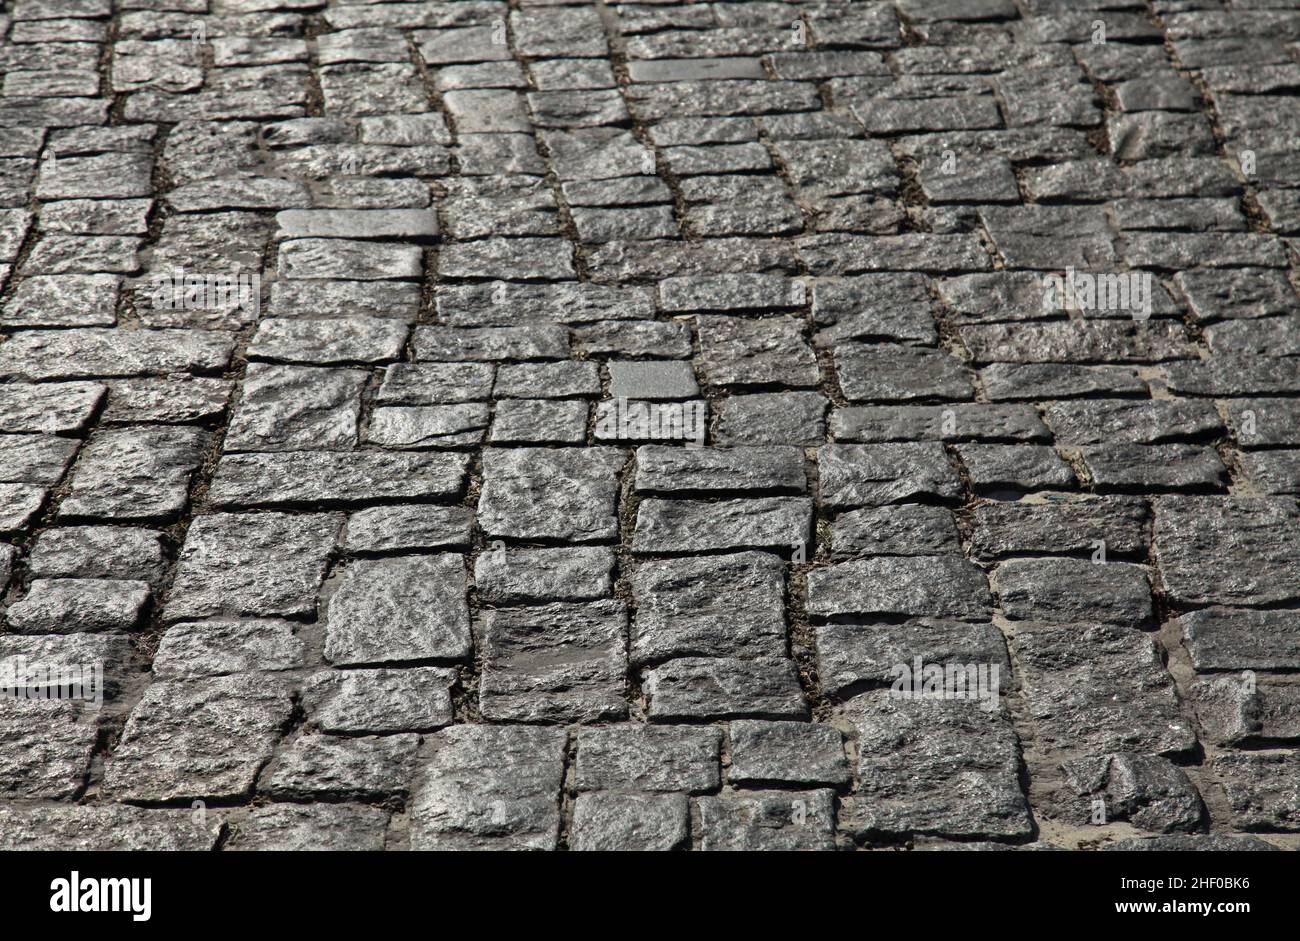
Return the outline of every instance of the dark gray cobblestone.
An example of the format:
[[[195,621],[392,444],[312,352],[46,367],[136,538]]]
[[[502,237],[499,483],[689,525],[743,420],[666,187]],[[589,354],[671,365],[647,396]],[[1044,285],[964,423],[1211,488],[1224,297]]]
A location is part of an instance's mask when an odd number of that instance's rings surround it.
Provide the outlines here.
[[[1064,2],[425,0],[407,2],[0,0],[0,668],[102,669],[99,696],[52,702],[0,696],[0,849],[392,849],[699,850],[1300,848],[1300,112],[1300,28],[1289,0]]]

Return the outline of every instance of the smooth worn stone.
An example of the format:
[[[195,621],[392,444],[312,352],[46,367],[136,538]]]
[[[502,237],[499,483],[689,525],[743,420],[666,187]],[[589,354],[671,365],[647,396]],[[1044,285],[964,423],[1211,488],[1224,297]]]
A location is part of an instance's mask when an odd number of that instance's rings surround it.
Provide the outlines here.
[[[495,721],[547,722],[591,722],[621,718],[627,715],[626,682],[627,609],[621,601],[600,601],[581,604],[556,603],[530,608],[496,609],[487,613],[483,645],[483,670],[480,682],[480,708],[485,718]]]
[[[346,734],[365,733],[378,734],[409,731],[428,731],[450,724],[453,717],[450,689],[457,678],[455,671],[441,668],[418,667],[409,669],[389,669],[330,671],[313,675],[304,687],[303,700],[311,720],[322,732]]]
[[[579,851],[669,851],[682,848],[689,843],[689,802],[684,794],[635,794],[595,792],[579,794],[575,800],[570,835],[570,848]]]
[[[304,735],[277,755],[264,771],[261,780],[261,789],[275,800],[302,800],[324,798],[359,800],[376,800],[407,795],[410,779],[415,767],[419,736],[411,733],[378,737],[338,737],[323,735]]]
[[[645,499],[638,508],[633,547],[635,553],[681,553],[717,550],[764,549],[780,552],[799,551],[806,547],[812,518],[812,501],[806,498],[784,497],[760,497],[756,498],[717,501]]]
[[[471,644],[463,557],[450,553],[431,556],[409,556],[355,561],[345,565],[341,584],[329,599],[325,615],[327,623],[326,658],[338,666],[431,659],[463,659],[470,653]]]
[[[1011,675],[1004,637],[991,623],[973,623],[925,619],[896,624],[830,624],[818,626],[815,631],[819,680],[828,695],[845,699],[866,688],[890,686],[904,674],[902,669],[913,670],[917,656],[925,664],[985,665],[998,671],[998,676]]]
[[[738,720],[730,724],[731,754],[732,758],[728,776],[730,782],[771,782],[838,785],[847,783],[851,777],[839,730],[829,726],[809,723]]]
[[[784,613],[785,565],[779,557],[758,551],[723,555],[642,561],[631,574],[632,595],[637,607],[632,625],[630,654],[634,664],[647,664],[685,656],[783,657],[787,654]]]
[[[1119,626],[1083,624],[1018,631],[1010,640],[1028,713],[1037,726],[1034,747],[1050,753],[1099,754],[1122,751],[1135,751],[1167,756],[1186,754],[1197,746],[1195,734],[1180,709],[1173,681],[1163,664],[1162,652],[1150,635]]]
[[[240,674],[200,680],[154,682],[129,716],[119,744],[107,762],[104,774],[104,790],[118,799],[146,802],[235,799],[250,796],[258,774],[290,718],[292,704],[287,689],[258,674]]]
[[[417,770],[410,810],[410,837],[413,850],[524,849],[555,849],[558,842],[566,734],[563,730],[520,726],[458,725],[431,736],[433,756]]]
[[[1019,554],[1072,555],[1093,555],[1099,551],[1126,557],[1141,556],[1146,554],[1146,535],[1149,513],[1145,501],[1131,497],[1103,497],[1075,500],[1051,500],[1043,503],[984,501],[975,506],[972,518],[971,549],[976,558],[984,560]]]
[[[579,451],[521,448],[517,449],[487,449],[483,454],[483,485],[478,503],[479,525],[490,539],[551,539],[572,542],[612,541],[618,534],[616,507],[619,472],[626,460],[624,451],[612,448],[592,448]]]
[[[1097,563],[1075,559],[1010,559],[997,566],[992,580],[1005,616],[1010,620],[1056,623],[1101,623],[1134,628],[1149,627],[1153,618],[1151,591],[1145,568],[1122,562]]]
[[[669,661],[644,671],[643,691],[648,701],[647,713],[652,720],[662,721],[741,717],[805,720],[808,706],[799,684],[795,663],[785,659],[753,659],[687,657]]]
[[[235,454],[222,457],[208,497],[218,507],[294,506],[317,507],[322,503],[355,504],[389,500],[450,499],[460,495],[468,463],[463,455],[438,453],[336,452],[299,451],[264,454]]]
[[[474,576],[478,597],[487,604],[504,605],[553,601],[582,601],[608,597],[612,594],[613,584],[612,572],[615,562],[613,550],[607,547],[532,549],[506,549],[503,544],[479,555],[475,563]]]
[[[198,516],[190,527],[180,553],[176,573],[165,610],[166,620],[177,621],[222,615],[247,616],[301,616],[315,613],[318,591],[325,575],[327,560],[335,544],[343,519],[333,514],[294,515],[265,513],[248,515],[216,514]]]
[[[940,555],[960,552],[960,543],[953,513],[946,508],[913,504],[896,504],[884,507],[855,510],[838,515],[832,525],[832,554],[836,559],[860,555],[878,556],[887,555]]]
[[[856,834],[877,838],[919,832],[954,838],[1018,838],[1033,832],[1029,809],[1019,784],[1020,752],[1016,736],[1005,710],[981,708],[981,703],[918,698],[900,699],[882,691],[855,698],[845,708],[846,717],[855,727],[858,748],[857,787],[850,805],[841,815]]]
[[[990,600],[987,579],[980,569],[959,556],[893,556],[842,562],[815,569],[808,574],[808,613],[814,617],[833,618],[862,615],[895,615],[968,619],[984,619],[988,613]]]
[[[961,497],[961,479],[939,443],[924,442],[870,445],[827,445],[818,451],[818,467],[822,501],[827,507],[845,509],[860,506],[882,505],[921,498],[954,501]]]
[[[622,789],[645,792],[679,792],[698,793],[716,790],[720,783],[720,753],[723,737],[721,729],[711,726],[671,726],[636,724],[621,724],[598,728],[584,728],[578,732],[575,785],[582,792]]]
[[[794,447],[773,447],[716,449],[676,448],[648,445],[637,449],[636,488],[638,492],[745,491],[749,490],[799,492],[807,490],[802,451]]]
[[[700,849],[707,851],[826,851],[834,848],[835,815],[832,790],[817,790],[800,792],[736,792],[723,797],[705,797],[696,799],[702,827]]]
[[[609,396],[616,399],[622,398],[644,400],[671,399],[688,399],[700,393],[691,364],[681,361],[611,361],[607,366],[610,378]]]
[[[1199,605],[1212,604],[1256,606],[1293,602],[1300,596],[1300,534],[1296,529],[1297,505],[1295,499],[1279,498],[1254,499],[1234,497],[1162,497],[1155,502],[1155,554],[1161,577],[1171,598],[1179,604]]]
[[[342,543],[343,548],[352,553],[378,553],[417,549],[442,548],[467,548],[471,541],[472,515],[467,508],[426,505],[406,505],[402,506],[382,506],[358,510],[349,517]]]
[[[125,580],[62,578],[38,578],[33,580],[25,597],[9,606],[5,616],[11,628],[20,633],[37,634],[116,630],[127,631],[137,626],[150,599],[150,588],[147,582]]]
[[[154,530],[117,526],[77,526],[46,529],[39,537],[28,559],[28,570],[37,577],[94,579],[123,578],[156,583],[162,579],[166,568],[166,561],[161,533]]]
[[[71,490],[58,509],[60,519],[89,518],[119,521],[168,521],[180,514],[186,506],[191,478],[205,457],[209,442],[208,434],[192,428],[141,427],[97,432],[84,449],[72,478]]]
[[[256,363],[249,363],[241,389],[241,397],[222,445],[224,451],[288,451],[304,449],[349,450],[355,447],[358,439],[357,429],[361,410],[361,394],[370,376],[362,370],[326,369]]]
[[[232,827],[232,835],[222,849],[230,851],[350,851],[372,852],[384,849],[389,814],[381,809],[362,805],[277,803],[254,808],[245,819]]]
[[[290,670],[304,665],[306,646],[295,634],[292,621],[268,620],[217,620],[178,623],[169,627],[159,643],[151,668],[155,678],[185,680],[203,677],[252,672]]]

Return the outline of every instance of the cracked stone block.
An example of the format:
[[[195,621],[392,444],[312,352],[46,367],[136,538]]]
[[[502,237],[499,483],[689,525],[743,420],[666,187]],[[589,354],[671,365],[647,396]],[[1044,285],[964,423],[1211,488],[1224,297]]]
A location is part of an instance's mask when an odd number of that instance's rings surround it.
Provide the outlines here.
[[[896,615],[964,619],[983,619],[988,616],[990,601],[987,578],[979,568],[959,556],[885,556],[837,563],[808,572],[808,612],[812,617],[832,618],[867,615]]]
[[[1103,497],[1068,501],[1054,500],[1042,503],[989,501],[978,503],[974,509],[971,545],[974,557],[984,560],[1022,553],[1065,555],[1091,555],[1104,545],[1107,555],[1144,556],[1146,552],[1146,531],[1149,514],[1144,500],[1128,497]]]
[[[262,777],[262,790],[275,799],[304,800],[324,798],[354,800],[377,800],[406,796],[415,768],[419,737],[413,733],[370,737],[337,737],[325,735],[306,735],[296,740],[267,766]]]
[[[1134,628],[1148,627],[1154,619],[1150,586],[1145,569],[1141,566],[1122,562],[1095,563],[1076,559],[1041,559],[1012,559],[1002,562],[993,573],[993,585],[1005,615],[1009,620],[1057,623],[1099,623]]]
[[[1018,782],[1021,763],[1018,739],[1004,710],[985,710],[975,702],[932,699],[897,699],[883,691],[853,699],[844,710],[856,733],[859,783],[850,806],[840,814],[844,823],[859,835],[885,837],[922,833],[953,838],[1024,838],[1033,828],[1026,800]]]
[[[240,402],[232,418],[222,445],[225,451],[263,451],[317,449],[351,450],[357,444],[362,392],[370,376],[362,370],[324,369],[256,363],[249,363],[245,374]]]
[[[129,716],[119,744],[106,763],[103,790],[119,799],[146,802],[185,800],[228,800],[249,797],[259,771],[271,756],[274,745],[291,718],[292,705],[288,691],[261,674],[242,674],[201,680],[154,682]]]
[[[570,848],[579,851],[668,851],[683,848],[689,843],[689,801],[684,794],[635,794],[594,792],[579,794],[575,800],[570,835]]]
[[[72,479],[71,490],[59,507],[60,519],[87,518],[120,521],[169,521],[182,512],[186,506],[191,478],[203,460],[209,444],[209,435],[198,429],[153,427],[101,431],[95,434],[83,451]]]
[[[486,449],[482,455],[483,483],[478,505],[479,525],[488,538],[562,540],[568,542],[588,542],[612,540],[618,536],[616,509],[619,472],[626,461],[625,452],[612,448],[590,448],[579,451],[559,451],[540,448]]]
[[[1009,642],[1017,662],[1028,716],[1038,725],[1033,747],[1048,751],[1095,755],[1116,752],[1145,752],[1166,756],[1188,753],[1198,745],[1194,734],[1179,708],[1173,681],[1164,666],[1161,650],[1149,634],[1109,625],[1078,625],[1018,631]]]
[[[781,445],[808,447],[820,446],[825,440],[825,411],[829,400],[818,392],[781,392],[730,396],[719,403],[716,443],[723,447]]]
[[[718,501],[646,499],[639,504],[633,546],[635,553],[681,553],[717,550],[765,549],[782,552],[804,548],[808,540],[812,515],[812,501],[806,498],[786,497],[761,497],[757,498]]]
[[[463,557],[450,553],[431,556],[411,556],[355,561],[345,566],[341,583],[328,602],[325,658],[339,666],[430,659],[462,659],[470,655],[471,645]]]
[[[167,564],[159,531],[119,526],[79,526],[50,528],[41,533],[28,559],[28,569],[36,577],[96,579],[124,578],[156,583],[162,579]]]
[[[707,851],[826,851],[834,848],[835,813],[833,792],[828,789],[804,792],[756,793],[737,792],[724,797],[702,797],[695,800],[701,823],[701,849]]]
[[[317,595],[342,522],[341,516],[329,514],[295,515],[266,513],[250,515],[216,514],[198,516],[188,530],[164,614],[169,622],[223,615],[246,616],[303,616],[316,613]]]
[[[818,673],[823,690],[830,696],[846,697],[863,688],[890,685],[903,675],[900,667],[913,669],[917,656],[922,664],[989,665],[991,677],[995,668],[999,677],[1012,675],[1003,634],[990,623],[972,623],[926,619],[896,624],[829,624],[815,627]]]
[[[546,722],[590,722],[621,718],[627,715],[627,609],[621,601],[599,601],[581,604],[555,603],[534,607],[489,610],[485,615],[482,675],[480,681],[480,708],[484,717],[494,721]]]
[[[951,501],[959,499],[962,493],[960,476],[948,459],[942,445],[936,442],[917,442],[873,445],[827,445],[818,451],[818,467],[824,506],[838,509],[887,504],[920,498],[934,498]]]
[[[939,555],[960,553],[961,548],[953,513],[946,508],[912,504],[896,504],[890,506],[855,510],[838,515],[832,525],[832,556],[836,559],[859,555]]]
[[[700,393],[691,364],[685,361],[660,361],[612,361],[607,364],[610,377],[609,397],[616,399],[656,400],[671,399],[689,399]]]
[[[222,850],[235,851],[350,851],[373,852],[384,849],[389,813],[379,808],[345,804],[319,804],[305,805],[282,803],[262,806],[253,809],[244,820],[234,825],[232,835]]]
[[[1236,826],[1244,830],[1277,830],[1292,832],[1300,829],[1300,797],[1296,792],[1297,761],[1294,753],[1254,753],[1235,755],[1221,755],[1212,760],[1211,767],[1226,792]]]
[[[430,731],[451,724],[453,716],[450,689],[457,680],[456,671],[444,668],[417,667],[405,669],[364,669],[315,673],[307,682],[303,691],[303,703],[312,722],[323,732],[349,735],[358,733],[377,734],[400,732]]]
[[[490,409],[486,403],[459,403],[447,405],[423,406],[388,406],[376,408],[373,412],[365,436],[366,442],[390,449],[411,449],[470,446],[481,442],[489,421]]]
[[[356,553],[377,553],[417,549],[448,548],[468,548],[472,535],[472,514],[467,508],[424,505],[382,506],[358,510],[349,517],[342,543],[344,550]]]
[[[675,659],[646,670],[642,687],[648,702],[647,714],[652,720],[663,721],[742,717],[803,720],[807,715],[807,706],[793,661],[778,658],[756,659],[688,657]]]
[[[750,782],[771,782],[838,785],[848,783],[851,777],[839,730],[830,726],[810,723],[739,720],[730,723],[731,759],[728,780],[733,783]]]
[[[158,851],[210,851],[215,849],[221,827],[214,822],[196,821],[191,810],[148,809],[118,804],[13,806],[0,808],[0,847],[5,850]]]
[[[107,274],[40,275],[24,279],[0,314],[0,323],[7,327],[112,327],[117,321],[116,311],[121,281],[117,276]]]
[[[803,338],[804,322],[794,317],[781,315],[754,319],[730,316],[696,316],[700,340],[700,361],[702,372],[713,386],[732,386],[776,385],[799,387],[816,386],[820,376],[814,352]]]
[[[137,626],[150,599],[150,588],[147,582],[104,579],[59,578],[37,578],[32,581],[25,597],[9,606],[6,617],[11,628],[18,633],[41,634],[105,631],[129,631]]]
[[[247,507],[285,505],[315,507],[323,503],[354,504],[390,500],[453,499],[461,493],[468,463],[465,455],[444,453],[333,452],[302,451],[261,454],[233,454],[222,457],[208,497],[217,507]]]
[[[1214,606],[1180,615],[1187,649],[1197,671],[1243,670],[1285,670],[1300,669],[1300,629],[1289,611],[1239,609]]]
[[[583,601],[609,597],[613,589],[612,573],[615,562],[613,550],[607,547],[528,549],[506,549],[503,545],[478,555],[475,565],[474,575],[478,597],[485,603],[499,605],[542,603],[549,601]]]
[[[1137,754],[1116,754],[1070,761],[1063,766],[1068,787],[1078,797],[1059,801],[1064,811],[1073,816],[1076,823],[1082,826],[1090,820],[1095,808],[1103,811],[1106,821],[1125,820],[1142,830],[1164,833],[1198,829],[1205,813],[1199,793],[1184,771],[1164,757]],[[1098,809],[1097,800],[1103,802]]]
[[[1155,501],[1155,553],[1161,576],[1172,600],[1189,605],[1213,604],[1259,606],[1295,601],[1300,595],[1300,533],[1296,528],[1297,506],[1295,499],[1277,498],[1254,499],[1235,497],[1163,497]]]
[[[634,723],[597,728],[584,728],[577,733],[576,788],[583,792],[622,790],[645,792],[679,792],[696,793],[716,790],[720,784],[720,751],[723,737],[720,729],[710,726],[665,726]]]
[[[47,435],[0,435],[0,478],[5,482],[34,484],[52,486],[57,484],[71,463],[79,444],[77,440]]]
[[[419,769],[409,812],[411,846],[417,850],[553,849],[557,847],[560,822],[560,804],[566,734],[563,730],[515,726],[460,725],[442,731],[431,737],[433,756]]]
[[[907,347],[872,346],[841,344],[835,348],[836,373],[845,396],[851,401],[904,402],[924,399],[967,400],[973,398],[974,392],[969,375],[961,363],[945,352]]]
[[[20,700],[7,698],[0,700],[0,794],[7,798],[68,800],[80,792],[89,773],[98,733],[93,714],[83,714],[71,702],[54,700]]]
[[[779,557],[757,551],[713,556],[643,561],[630,575],[636,610],[632,625],[630,655],[634,664],[646,664],[684,656],[722,656],[779,658],[786,655],[785,619],[784,615],[785,565]]]
[[[636,488],[639,492],[746,491],[746,490],[803,492],[807,489],[803,453],[794,447],[767,447],[720,449],[687,448],[647,445],[637,449]]]
[[[232,674],[297,669],[305,664],[306,644],[295,635],[292,621],[267,620],[217,620],[177,623],[168,628],[160,641],[150,669],[158,680],[183,680]]]

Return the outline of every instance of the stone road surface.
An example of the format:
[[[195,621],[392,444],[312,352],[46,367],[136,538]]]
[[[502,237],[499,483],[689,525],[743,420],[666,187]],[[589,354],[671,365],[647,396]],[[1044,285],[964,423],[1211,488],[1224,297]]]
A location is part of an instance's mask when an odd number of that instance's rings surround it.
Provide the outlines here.
[[[1296,847],[1300,832],[1300,327],[1295,281],[1300,239],[1300,4],[1293,0],[963,0],[567,3],[561,0],[13,0],[0,9],[0,568],[5,586],[0,656],[18,687],[53,677],[81,699],[0,699],[0,848],[597,848]]]

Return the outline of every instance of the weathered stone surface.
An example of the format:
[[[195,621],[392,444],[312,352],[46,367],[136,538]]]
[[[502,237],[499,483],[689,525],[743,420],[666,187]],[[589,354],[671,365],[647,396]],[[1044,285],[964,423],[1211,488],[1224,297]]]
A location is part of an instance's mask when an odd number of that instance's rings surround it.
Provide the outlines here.
[[[355,800],[374,800],[406,796],[415,764],[420,736],[411,734],[367,737],[339,737],[324,735],[304,735],[296,740],[267,766],[261,778],[261,789],[274,798],[300,800],[325,797]]]
[[[534,539],[554,539],[572,542],[610,541],[617,536],[616,503],[618,474],[626,460],[624,452],[611,448],[597,448],[580,451],[560,451],[537,448],[523,448],[507,450],[489,449],[483,453],[483,485],[478,504],[479,524],[489,538]]]
[[[378,851],[384,848],[389,815],[385,810],[361,805],[337,804],[316,804],[308,805],[277,803],[254,808],[245,819],[232,827],[233,832],[223,849],[234,851]]]
[[[40,634],[114,630],[124,631],[133,629],[140,620],[150,597],[150,588],[146,582],[107,579],[39,578],[33,580],[24,598],[10,605],[6,613],[6,618],[11,628],[20,633]]]
[[[689,804],[685,794],[642,795],[615,793],[584,793],[575,798],[569,848],[580,851],[667,851],[681,848],[689,842]]]
[[[773,782],[846,784],[851,776],[843,749],[841,732],[833,727],[808,723],[737,720],[730,724],[731,750],[732,760],[727,779],[732,782]]]
[[[78,526],[47,529],[40,535],[28,559],[28,569],[37,577],[91,579],[123,578],[156,583],[162,578],[166,565],[161,535],[159,531],[119,526]]]
[[[1179,620],[1182,626],[1188,651],[1197,671],[1236,670],[1283,670],[1300,669],[1300,629],[1289,611],[1240,609],[1212,606],[1180,615]]]
[[[805,498],[766,497],[757,499],[710,501],[644,499],[638,510],[633,550],[639,553],[697,552],[710,550],[765,549],[785,552],[803,547],[808,539],[812,507],[811,501]]]
[[[1196,830],[1205,813],[1199,794],[1185,773],[1166,758],[1147,755],[1119,754],[1088,758],[1066,763],[1064,768],[1068,785],[1077,799],[1061,801],[1063,811],[1082,824],[1095,818],[1099,809],[1106,822],[1119,819],[1128,821],[1140,829],[1157,832]]]
[[[381,734],[412,731],[428,731],[450,724],[453,717],[450,689],[457,678],[455,670],[429,667],[416,667],[407,669],[362,669],[324,672],[313,675],[304,686],[303,702],[312,723],[322,731],[335,734]]]
[[[328,602],[325,615],[328,623],[325,656],[338,666],[431,659],[464,659],[471,649],[464,563],[461,556],[448,554],[430,556],[411,556],[355,561],[345,567],[341,583]]]
[[[98,733],[93,714],[82,714],[78,707],[66,701],[12,699],[8,696],[0,700],[0,791],[6,798],[67,800],[73,798],[82,788],[89,773]]]
[[[286,451],[311,449],[348,450],[356,446],[361,393],[369,376],[360,370],[327,369],[251,363],[245,375],[240,403],[233,416],[223,444],[225,451]]]
[[[112,519],[116,521],[169,521],[185,510],[191,476],[204,458],[211,439],[199,429],[155,427],[105,430],[94,435],[83,451],[72,479],[71,490],[58,509],[60,519]]]
[[[897,624],[831,624],[818,626],[815,631],[818,673],[823,690],[830,696],[846,697],[863,688],[890,685],[902,676],[901,666],[913,671],[916,657],[924,664],[968,664],[987,665],[998,669],[999,685],[1011,675],[1005,642],[1000,632],[991,624],[954,621],[918,620]]]
[[[295,635],[292,622],[277,620],[210,620],[174,624],[163,634],[152,664],[152,672],[157,679],[184,679],[242,673],[296,669],[305,663],[305,643]]]
[[[771,491],[804,492],[807,488],[802,452],[795,447],[773,447],[716,449],[676,448],[661,446],[643,446],[637,450],[636,489],[641,492],[740,491]]]
[[[903,615],[979,619],[987,614],[990,602],[987,578],[981,570],[960,556],[936,556],[882,557],[843,562],[815,569],[808,574],[808,613],[814,617],[833,618],[858,615]]]
[[[581,730],[577,735],[576,786],[580,791],[628,790],[650,792],[708,792],[716,789],[720,783],[719,767],[722,732],[716,727],[668,726],[627,724]]]
[[[349,551],[359,553],[377,553],[406,550],[440,548],[466,548],[471,540],[472,514],[467,508],[416,504],[412,505],[382,506],[358,510],[349,517],[343,538],[343,546]]]
[[[1134,556],[1145,553],[1146,530],[1149,513],[1144,501],[1126,496],[1073,501],[1055,500],[1041,503],[1023,502],[982,502],[975,507],[973,515],[972,550],[977,558],[988,559],[1022,553],[1072,555],[1094,554],[1104,546],[1107,555]]]
[[[940,444],[928,442],[873,445],[827,445],[818,451],[818,467],[822,499],[828,507],[845,509],[854,507],[890,504],[924,497],[953,500],[961,495],[961,479]]]
[[[778,719],[802,719],[806,717],[807,705],[799,684],[794,662],[782,659],[753,659],[687,657],[673,660],[644,671],[643,691],[648,701],[648,714],[652,719],[664,721],[732,717],[758,717]]]
[[[412,500],[456,497],[463,485],[468,461],[463,456],[443,453],[327,452],[298,451],[262,454],[234,454],[221,458],[209,497],[219,507],[298,506],[318,507],[323,503],[352,505],[386,499]]]
[[[1144,567],[1121,562],[1096,563],[1071,559],[1013,559],[1002,562],[995,570],[991,581],[1007,619],[1056,623],[1100,623],[1135,628],[1149,627],[1153,618],[1151,590]]]
[[[859,509],[840,514],[832,524],[832,555],[836,558],[864,555],[941,555],[960,552],[959,538],[952,511],[941,507],[912,504],[896,504],[887,507]]]
[[[1279,830],[1293,832],[1300,828],[1300,807],[1295,788],[1297,759],[1294,753],[1261,753],[1237,755],[1222,755],[1213,760],[1212,767],[1216,776],[1222,783],[1233,813],[1234,823],[1242,830]]]
[[[478,597],[486,603],[501,605],[544,602],[549,600],[580,601],[608,597],[613,589],[612,571],[615,563],[613,551],[606,547],[535,549],[506,549],[503,544],[498,548],[480,554],[476,560],[474,573]]]
[[[834,821],[833,793],[826,790],[787,793],[740,792],[724,797],[697,798],[702,828],[700,849],[707,851],[752,851],[756,850],[797,851],[829,850],[834,848]]]

